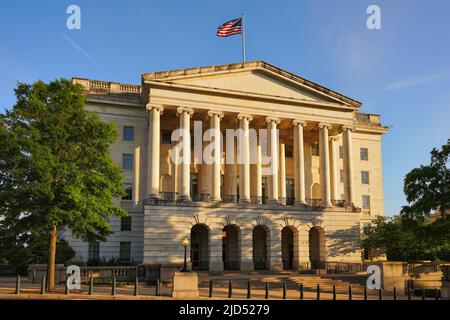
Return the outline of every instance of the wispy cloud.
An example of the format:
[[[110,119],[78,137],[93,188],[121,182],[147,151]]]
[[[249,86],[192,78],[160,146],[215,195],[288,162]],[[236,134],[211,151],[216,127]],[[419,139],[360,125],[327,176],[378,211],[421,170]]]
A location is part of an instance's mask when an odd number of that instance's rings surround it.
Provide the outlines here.
[[[84,50],[74,41],[66,35],[65,34],[61,34],[62,37],[71,45],[84,56],[89,60],[94,63],[95,62],[93,58]]]
[[[429,83],[440,80],[445,78],[450,77],[450,72],[445,72],[447,73],[440,73],[436,74],[413,77],[396,81],[383,89],[384,91],[404,89],[406,88],[413,87]]]

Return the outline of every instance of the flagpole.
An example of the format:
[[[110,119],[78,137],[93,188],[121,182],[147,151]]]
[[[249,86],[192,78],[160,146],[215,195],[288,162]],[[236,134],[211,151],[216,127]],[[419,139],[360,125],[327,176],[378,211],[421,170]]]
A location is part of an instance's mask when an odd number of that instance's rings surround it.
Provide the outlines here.
[[[243,12],[241,17],[242,33],[242,58],[244,64],[245,62],[245,35],[244,18],[244,14]]]

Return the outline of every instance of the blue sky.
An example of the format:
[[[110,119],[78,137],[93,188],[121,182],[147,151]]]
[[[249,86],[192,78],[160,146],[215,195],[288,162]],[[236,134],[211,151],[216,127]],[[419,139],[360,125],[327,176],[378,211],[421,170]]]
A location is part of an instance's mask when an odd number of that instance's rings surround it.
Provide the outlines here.
[[[13,89],[18,81],[27,82],[75,76],[139,84],[141,73],[168,69],[239,62],[241,58],[240,36],[222,39],[215,36],[217,25],[246,13],[247,60],[263,60],[364,102],[361,111],[381,114],[383,123],[393,127],[383,140],[383,154],[385,209],[387,215],[397,214],[406,201],[402,191],[404,175],[418,165],[428,163],[430,149],[443,145],[450,136],[450,41],[448,19],[450,2],[445,0],[397,0],[393,1],[337,0],[274,1],[248,0],[208,1],[204,0],[188,1],[99,1],[20,1],[3,3],[0,13],[0,111],[14,104]],[[66,25],[66,7],[74,3],[81,7],[81,30],[67,30]],[[366,26],[367,8],[371,3],[381,7],[382,30],[368,30]]]

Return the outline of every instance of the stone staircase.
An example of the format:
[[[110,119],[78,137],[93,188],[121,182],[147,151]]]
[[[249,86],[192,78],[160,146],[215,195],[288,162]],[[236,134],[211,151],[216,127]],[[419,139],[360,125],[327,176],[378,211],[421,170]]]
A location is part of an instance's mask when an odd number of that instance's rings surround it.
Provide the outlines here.
[[[288,290],[299,290],[302,283],[305,292],[316,291],[318,283],[322,292],[332,293],[333,284],[335,285],[337,293],[348,293],[350,284],[352,287],[352,292],[356,294],[363,294],[365,283],[367,276],[363,274],[339,275],[320,275],[300,274],[293,272],[274,272],[270,271],[242,272],[235,271],[231,272],[218,273],[208,272],[198,272],[199,280],[199,287],[207,288],[211,279],[215,288],[227,288],[230,280],[232,283],[233,288],[246,288],[249,280],[253,288],[264,288],[266,281],[270,288],[281,289],[285,283]]]

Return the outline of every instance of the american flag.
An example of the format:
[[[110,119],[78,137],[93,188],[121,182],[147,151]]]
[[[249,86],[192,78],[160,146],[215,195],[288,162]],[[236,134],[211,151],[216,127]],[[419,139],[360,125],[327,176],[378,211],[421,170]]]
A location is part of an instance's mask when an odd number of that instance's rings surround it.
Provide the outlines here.
[[[226,37],[237,34],[241,34],[242,32],[242,18],[238,18],[238,19],[231,20],[226,22],[219,26],[217,32],[217,36],[222,37]]]

